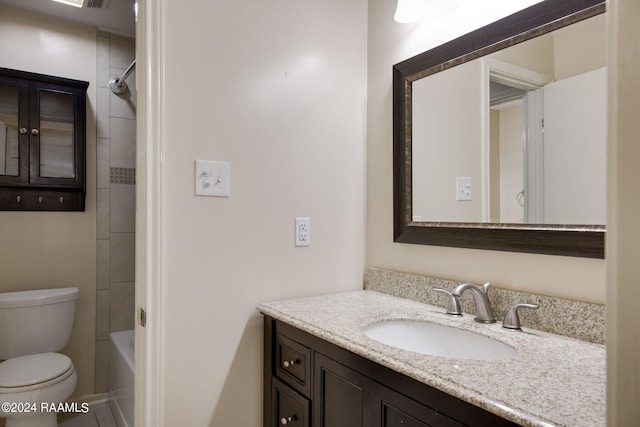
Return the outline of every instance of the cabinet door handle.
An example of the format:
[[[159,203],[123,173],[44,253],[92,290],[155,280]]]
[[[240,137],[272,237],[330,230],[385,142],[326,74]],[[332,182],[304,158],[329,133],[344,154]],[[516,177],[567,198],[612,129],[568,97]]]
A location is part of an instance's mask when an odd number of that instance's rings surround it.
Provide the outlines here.
[[[28,132],[27,128],[21,127],[19,130],[20,134],[22,135],[26,135]]]
[[[295,360],[287,361],[285,360],[283,363],[284,368],[288,368],[293,366],[297,363],[296,362]]]
[[[294,419],[295,421],[295,415],[292,419],[292,417],[286,417],[288,418],[282,417],[280,421],[281,425],[287,425],[293,421]]]
[[[34,136],[38,136],[39,134],[39,130],[35,128],[34,128],[31,130],[31,134]]]

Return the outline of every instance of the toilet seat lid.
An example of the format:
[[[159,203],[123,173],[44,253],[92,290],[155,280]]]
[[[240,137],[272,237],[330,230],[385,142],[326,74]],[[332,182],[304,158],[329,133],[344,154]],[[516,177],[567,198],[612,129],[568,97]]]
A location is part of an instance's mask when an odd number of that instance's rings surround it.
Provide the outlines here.
[[[59,353],[43,353],[37,354],[22,356],[6,360],[5,362],[0,363],[0,387],[4,388],[29,386],[48,381],[62,375],[73,367],[70,357]]]

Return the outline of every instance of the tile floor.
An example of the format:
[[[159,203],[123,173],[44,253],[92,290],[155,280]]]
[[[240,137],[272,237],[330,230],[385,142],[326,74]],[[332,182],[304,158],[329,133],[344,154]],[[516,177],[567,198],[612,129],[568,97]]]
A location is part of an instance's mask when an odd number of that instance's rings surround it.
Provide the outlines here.
[[[88,414],[82,414],[69,419],[59,424],[62,427],[117,427],[117,425],[110,409],[108,402],[104,402],[94,405],[90,405]]]

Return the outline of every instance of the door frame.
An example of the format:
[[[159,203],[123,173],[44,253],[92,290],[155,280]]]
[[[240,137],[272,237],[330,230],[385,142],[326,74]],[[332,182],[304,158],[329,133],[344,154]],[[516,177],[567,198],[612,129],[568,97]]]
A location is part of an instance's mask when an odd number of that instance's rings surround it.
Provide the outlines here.
[[[136,272],[135,301],[136,312],[135,333],[135,385],[134,390],[135,426],[164,427],[164,415],[162,407],[165,394],[163,369],[164,365],[164,263],[164,169],[162,156],[164,145],[164,73],[163,69],[164,41],[163,20],[164,0],[138,0],[138,10],[136,26],[136,57],[137,61],[136,82],[138,96],[137,100],[136,197]]]

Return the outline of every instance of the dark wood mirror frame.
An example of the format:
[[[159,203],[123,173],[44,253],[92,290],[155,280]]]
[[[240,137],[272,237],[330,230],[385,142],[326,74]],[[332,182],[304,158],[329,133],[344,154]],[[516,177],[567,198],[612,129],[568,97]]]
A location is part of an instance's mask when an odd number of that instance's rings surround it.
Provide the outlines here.
[[[394,242],[544,254],[597,258],[604,258],[604,241],[605,225],[550,225],[434,222],[412,222],[412,83],[416,80],[447,69],[605,12],[606,6],[604,0],[546,0],[530,7],[393,66],[393,144],[394,206]]]

